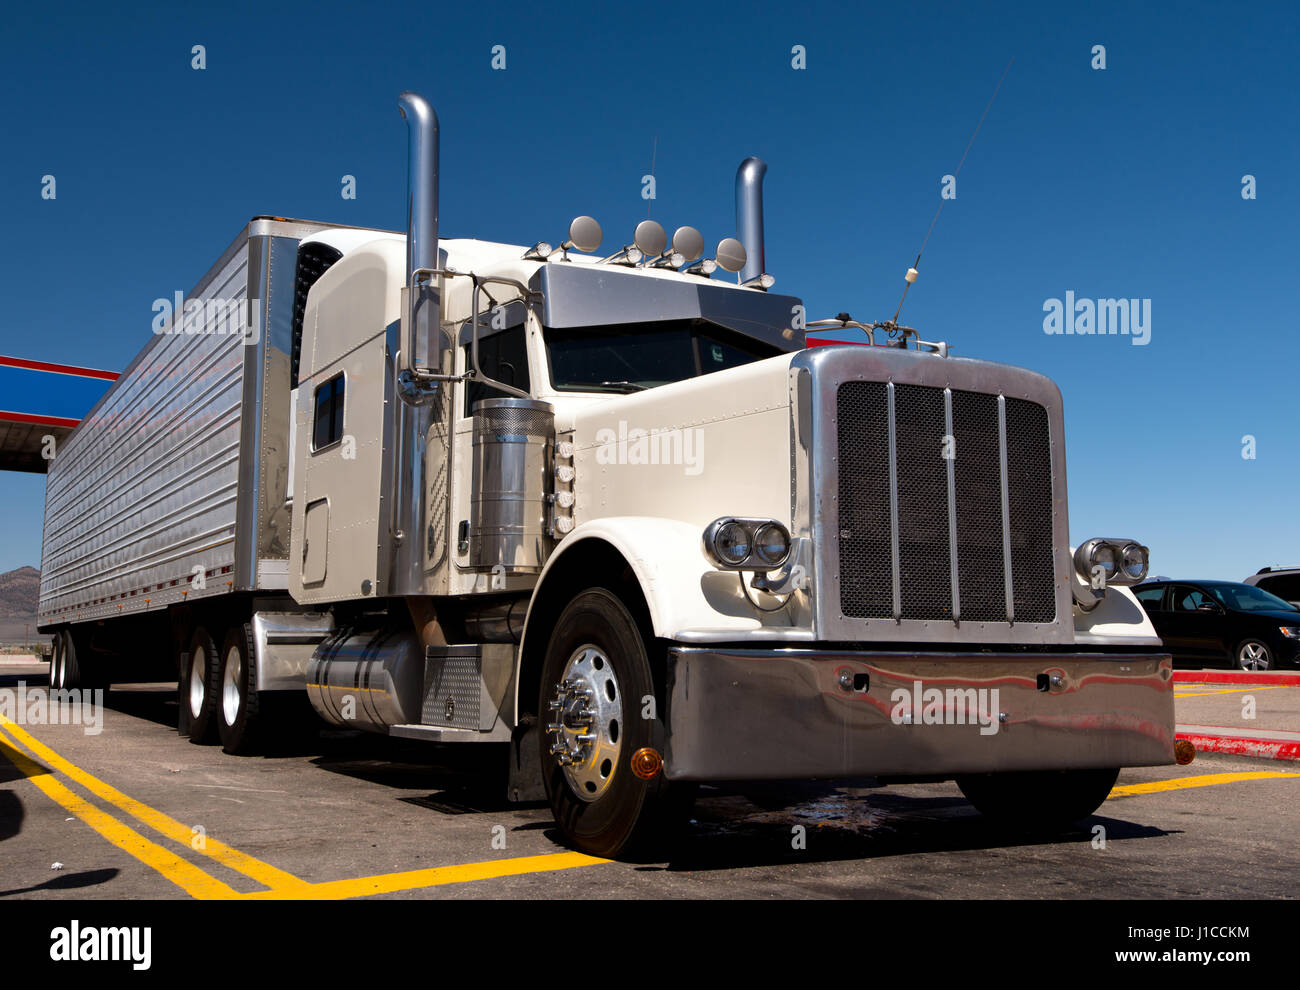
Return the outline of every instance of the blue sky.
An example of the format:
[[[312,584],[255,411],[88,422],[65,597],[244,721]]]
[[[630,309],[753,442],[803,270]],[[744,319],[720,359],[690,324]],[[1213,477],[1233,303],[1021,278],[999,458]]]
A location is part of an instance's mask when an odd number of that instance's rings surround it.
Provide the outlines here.
[[[1015,60],[931,238],[901,320],[964,355],[1024,365],[1053,377],[1066,398],[1071,537],[1133,536],[1149,544],[1157,573],[1239,579],[1266,564],[1300,564],[1300,531],[1292,490],[1300,479],[1292,384],[1297,374],[1300,167],[1297,4],[1091,4],[1073,11],[1053,5],[598,4],[267,3],[208,5],[52,4],[9,7],[0,39],[3,216],[0,285],[7,303],[0,354],[121,370],[148,339],[152,300],[192,286],[251,215],[267,213],[399,229],[402,224],[407,139],[395,96],[410,87],[432,100],[442,121],[442,232],[511,241],[559,240],[572,215],[596,215],[612,252],[648,212],[640,187],[657,140],[655,220],[699,226],[709,243],[734,233],[734,169],[749,154],[767,162],[767,263],[779,291],[804,297],[811,315],[888,319],[939,200],[941,176],[953,171],[1009,57]],[[1128,336],[1046,336],[1043,302],[1066,295],[1151,299],[1151,342],[1135,347]],[[0,569],[39,563],[43,477],[0,475]],[[340,198],[342,176],[356,176],[357,199]],[[191,69],[192,45],[205,45],[207,69]],[[40,198],[43,175],[56,176],[57,199]],[[491,69],[492,46],[505,45],[506,70]],[[1256,176],[1257,199],[1241,198],[1244,174]],[[807,69],[791,68],[793,46],[805,46]],[[1096,44],[1106,47],[1106,69],[1091,68]],[[1255,437],[1256,459],[1242,458],[1244,435]]]

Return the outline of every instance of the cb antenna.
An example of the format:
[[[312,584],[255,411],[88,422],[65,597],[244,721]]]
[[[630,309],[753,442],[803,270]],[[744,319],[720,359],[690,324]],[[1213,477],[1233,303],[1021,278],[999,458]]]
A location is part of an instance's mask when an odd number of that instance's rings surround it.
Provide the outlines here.
[[[904,347],[907,332],[916,333],[912,328],[900,327],[897,322],[909,288],[916,280],[922,255],[933,231],[946,200],[942,197],[914,263],[905,273],[905,285],[894,318],[887,322],[873,324],[873,328],[886,329],[892,338],[900,332],[904,333]],[[992,106],[1003,82],[1014,60],[1013,56],[1009,61],[976,127],[953,175],[953,186],[975,141],[983,122]]]

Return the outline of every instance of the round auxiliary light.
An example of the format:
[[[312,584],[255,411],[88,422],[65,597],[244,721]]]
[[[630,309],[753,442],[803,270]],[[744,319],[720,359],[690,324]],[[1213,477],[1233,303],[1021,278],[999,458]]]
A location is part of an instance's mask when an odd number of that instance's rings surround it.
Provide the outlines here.
[[[1092,557],[1093,566],[1100,566],[1106,579],[1111,579],[1118,573],[1119,563],[1119,556],[1116,548],[1109,544],[1101,543],[1093,550]]]
[[[741,564],[751,555],[752,543],[748,530],[738,522],[728,522],[718,528],[713,537],[713,549],[719,560],[733,566]]]
[[[773,567],[779,566],[789,554],[790,544],[788,535],[780,526],[773,524],[766,524],[759,527],[754,536],[754,552],[758,560]]]
[[[663,227],[653,220],[640,221],[635,230],[633,243],[640,253],[636,259],[628,259],[639,261],[642,255],[652,257],[659,255],[663,252],[667,244],[667,235]]]
[[[1130,543],[1123,548],[1120,558],[1120,567],[1125,577],[1135,583],[1140,581],[1146,576],[1149,559],[1146,549],[1134,543]]]
[[[683,258],[682,264],[689,260],[698,259],[704,252],[704,241],[702,236],[696,228],[688,226],[681,226],[675,232],[672,239],[673,250],[676,254],[680,254]]]
[[[569,235],[566,245],[574,247],[581,252],[588,253],[596,251],[602,242],[603,234],[600,224],[593,218],[589,216],[581,216],[574,219],[570,224]]]
[[[746,250],[741,242],[734,238],[724,238],[718,245],[715,253],[718,264],[726,271],[733,273],[741,271],[745,266],[747,259]]]

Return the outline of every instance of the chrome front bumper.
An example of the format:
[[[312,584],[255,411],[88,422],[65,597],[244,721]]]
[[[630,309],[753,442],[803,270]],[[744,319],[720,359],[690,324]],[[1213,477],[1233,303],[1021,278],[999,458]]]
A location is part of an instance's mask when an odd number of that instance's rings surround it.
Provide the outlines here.
[[[1173,666],[1168,655],[837,652],[801,649],[757,650],[674,646],[669,649],[666,775],[675,780],[738,780],[895,775],[941,775],[1000,771],[1147,766],[1174,764]]]

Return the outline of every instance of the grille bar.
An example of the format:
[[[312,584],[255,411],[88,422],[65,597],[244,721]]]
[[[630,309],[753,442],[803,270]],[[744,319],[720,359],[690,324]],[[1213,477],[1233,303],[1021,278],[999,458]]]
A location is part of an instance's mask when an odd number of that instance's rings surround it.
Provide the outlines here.
[[[952,390],[945,387],[944,392],[945,422],[945,434],[941,447],[941,453],[946,461],[949,543],[952,607],[952,617],[954,622],[959,622],[961,617],[960,600],[960,572],[958,556],[957,511],[954,468],[956,453],[953,427]]]
[[[997,398],[998,406],[999,438],[999,454],[1004,578],[1004,589],[1007,621],[1015,623],[1015,606],[1012,571],[1010,519],[1008,489],[1008,472],[1006,402],[1006,395],[999,394]]]
[[[894,383],[890,382],[887,386],[888,408],[888,421],[889,489],[891,534],[892,614],[895,621],[899,621],[902,615],[899,547],[899,509],[898,505],[896,416],[895,410],[896,392]]]

